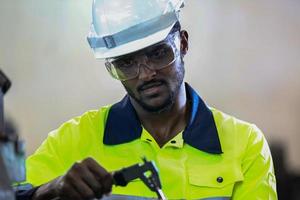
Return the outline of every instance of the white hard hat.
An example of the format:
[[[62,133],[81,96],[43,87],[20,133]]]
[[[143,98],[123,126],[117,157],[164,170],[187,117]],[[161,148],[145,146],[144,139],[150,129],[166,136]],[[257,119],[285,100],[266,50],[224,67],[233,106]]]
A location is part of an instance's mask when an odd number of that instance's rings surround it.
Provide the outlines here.
[[[165,39],[175,23],[179,20],[179,14],[180,8],[184,6],[184,0],[93,0],[92,11],[92,21],[90,33],[87,38],[90,45],[94,51],[95,57],[101,59],[115,57],[133,52],[152,45]]]

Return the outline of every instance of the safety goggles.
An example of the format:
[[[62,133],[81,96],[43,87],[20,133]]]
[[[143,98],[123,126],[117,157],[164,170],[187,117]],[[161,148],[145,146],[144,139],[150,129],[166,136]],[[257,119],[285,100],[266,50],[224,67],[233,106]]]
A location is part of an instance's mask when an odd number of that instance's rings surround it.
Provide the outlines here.
[[[146,67],[151,70],[160,70],[169,66],[176,60],[179,55],[179,32],[172,33],[174,34],[169,34],[167,38],[163,41],[139,51],[134,53],[119,57],[115,58],[110,58],[106,59],[105,65],[108,71],[112,77],[118,80],[124,81],[136,78],[139,75],[141,66]]]

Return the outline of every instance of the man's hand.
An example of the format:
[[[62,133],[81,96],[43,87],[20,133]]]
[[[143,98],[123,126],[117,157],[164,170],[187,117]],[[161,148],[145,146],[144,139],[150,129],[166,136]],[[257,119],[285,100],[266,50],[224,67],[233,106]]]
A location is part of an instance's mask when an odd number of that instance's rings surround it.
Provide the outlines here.
[[[102,167],[92,158],[87,158],[79,163],[75,163],[68,171],[65,175],[59,177],[48,183],[41,186],[35,193],[32,200],[50,200],[54,199],[69,200],[89,200],[95,198],[101,198],[105,194],[109,194],[111,191],[113,182],[112,175],[109,173]]]

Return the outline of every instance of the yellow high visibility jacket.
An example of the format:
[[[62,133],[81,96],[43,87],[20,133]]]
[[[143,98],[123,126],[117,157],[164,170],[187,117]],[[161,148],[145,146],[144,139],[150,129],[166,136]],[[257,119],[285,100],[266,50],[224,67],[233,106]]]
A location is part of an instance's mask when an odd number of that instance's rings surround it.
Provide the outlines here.
[[[63,174],[72,166],[74,162],[82,160],[87,157],[92,157],[101,165],[109,171],[114,171],[141,162],[141,157],[145,157],[149,160],[153,160],[158,168],[163,191],[168,199],[204,199],[208,198],[221,199],[246,200],[258,199],[265,200],[277,200],[276,189],[276,184],[273,167],[272,159],[267,142],[263,134],[255,125],[242,121],[223,113],[216,109],[208,107],[190,86],[186,84],[187,95],[192,104],[189,125],[161,148],[158,145],[151,135],[142,126],[131,104],[128,96],[114,105],[103,107],[98,110],[90,111],[65,123],[56,130],[52,131],[47,138],[34,154],[29,157],[26,162],[27,172],[27,182],[37,186],[45,183]],[[134,180],[125,187],[113,187],[112,195],[118,195],[144,197],[156,197],[156,194],[149,190],[141,180]]]

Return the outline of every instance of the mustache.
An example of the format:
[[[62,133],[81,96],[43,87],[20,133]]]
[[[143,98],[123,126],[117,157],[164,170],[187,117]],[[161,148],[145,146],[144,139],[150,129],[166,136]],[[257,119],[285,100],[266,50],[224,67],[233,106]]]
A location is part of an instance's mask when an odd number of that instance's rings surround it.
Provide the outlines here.
[[[156,86],[163,85],[163,84],[167,84],[166,81],[162,80],[154,79],[155,80],[151,80],[143,83],[137,87],[138,92],[139,91],[142,91],[149,88]]]

